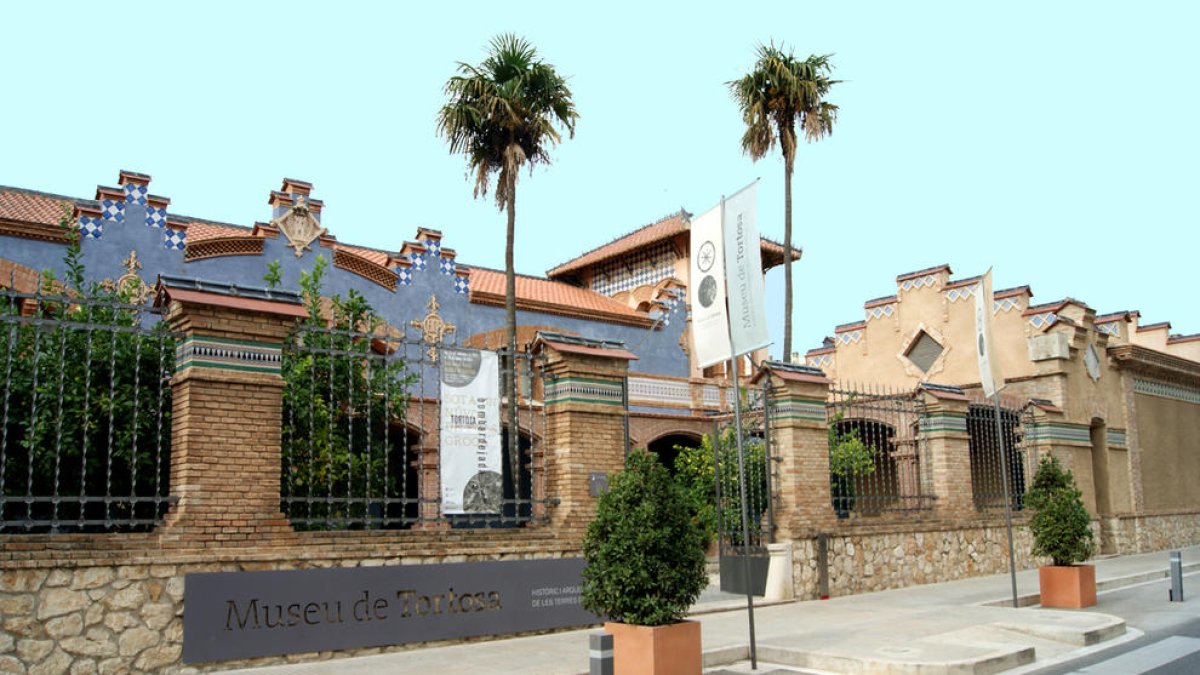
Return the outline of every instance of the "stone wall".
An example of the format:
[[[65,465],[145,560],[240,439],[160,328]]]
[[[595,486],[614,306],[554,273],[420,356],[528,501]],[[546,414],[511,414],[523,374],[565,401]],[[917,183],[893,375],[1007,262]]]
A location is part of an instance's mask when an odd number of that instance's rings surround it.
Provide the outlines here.
[[[1116,537],[1118,553],[1139,553],[1178,548],[1200,544],[1200,513],[1168,513],[1160,514],[1117,516],[1111,519]]]
[[[870,526],[845,528],[836,534],[826,535],[829,590],[830,596],[842,596],[1008,572],[1007,538],[1004,522],[957,526],[931,524],[897,525],[893,527]],[[796,540],[793,566],[796,594],[801,600],[819,597],[820,573],[816,538]],[[1044,561],[1030,557],[1031,536],[1026,524],[1015,522],[1013,529],[1015,555],[1019,569],[1036,567]]]
[[[581,555],[576,547],[557,545],[548,533],[514,531],[510,534],[484,534],[455,545],[457,535],[404,533],[367,537],[341,537],[340,545],[309,546],[257,554],[247,552],[215,562],[212,555],[190,555],[160,565],[143,560],[106,562],[86,561],[75,567],[30,560],[29,567],[0,569],[0,673],[47,674],[127,673],[136,672],[195,673],[213,670],[366,655],[419,647],[422,643],[373,648],[307,653],[215,663],[185,665],[180,662],[183,641],[184,575],[198,573],[315,569],[337,567],[369,567],[565,557]],[[327,533],[311,539],[331,537]]]

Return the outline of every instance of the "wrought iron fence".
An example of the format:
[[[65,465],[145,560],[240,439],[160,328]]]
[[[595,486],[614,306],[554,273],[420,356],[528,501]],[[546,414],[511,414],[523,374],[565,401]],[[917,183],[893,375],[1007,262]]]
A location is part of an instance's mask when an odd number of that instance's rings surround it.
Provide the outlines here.
[[[877,515],[887,512],[918,512],[932,508],[932,477],[924,426],[920,421],[926,413],[915,390],[895,390],[880,386],[855,386],[831,388],[827,404],[832,502],[838,517],[847,517],[852,513],[862,515]]]
[[[0,532],[128,531],[149,529],[160,521],[170,502],[169,489],[171,398],[169,379],[175,364],[175,339],[158,320],[152,308],[124,302],[118,294],[98,292],[90,297],[17,292],[0,288]]]
[[[772,443],[770,420],[763,388],[746,388],[741,417],[742,448],[744,460],[744,483],[738,457],[737,429],[734,415],[727,414],[714,418],[713,437],[720,441],[713,444],[714,476],[716,491],[718,542],[723,556],[735,549],[765,552],[765,545],[773,541],[776,499],[773,486],[778,484],[778,464],[777,449]],[[741,515],[743,491],[748,512],[749,540],[743,531]]]
[[[522,353],[514,362],[499,352],[502,420],[508,420],[503,376],[510,366],[518,379],[518,443],[508,443],[508,424],[502,424],[500,436],[502,459],[497,471],[481,471],[467,484],[463,508],[448,508],[443,489],[449,464],[469,460],[476,468],[478,446],[449,445],[440,425],[446,404],[440,393],[447,357],[465,350],[430,343],[395,328],[365,331],[304,325],[297,328],[283,349],[282,370],[285,381],[281,466],[281,508],[296,528],[306,530],[401,529],[424,523],[447,523],[453,528],[510,527],[547,518],[545,489],[546,459],[542,446],[545,427],[540,361]]]
[[[996,409],[993,403],[980,400],[969,405],[967,419],[972,494],[976,507],[981,510],[1003,509],[1005,504],[1005,486],[1002,481],[1007,468],[1008,495],[1014,511],[1024,509],[1025,494],[1030,486],[1036,463],[1033,447],[1026,440],[1026,431],[1032,422],[1030,413],[1015,405],[1002,403],[1000,410],[1000,431],[998,435],[996,421]]]

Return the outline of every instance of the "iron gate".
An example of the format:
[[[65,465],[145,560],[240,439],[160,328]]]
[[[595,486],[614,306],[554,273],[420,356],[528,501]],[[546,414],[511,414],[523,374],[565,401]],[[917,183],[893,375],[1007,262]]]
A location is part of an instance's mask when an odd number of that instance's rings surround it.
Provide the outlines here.
[[[765,388],[746,388],[741,417],[741,462],[738,451],[738,429],[734,416],[726,415],[715,419],[713,428],[714,476],[716,488],[716,512],[721,591],[743,594],[747,591],[743,565],[747,557],[750,566],[749,585],[755,596],[764,594],[769,559],[766,545],[773,542],[775,523],[775,472],[778,460],[772,444],[768,398]],[[743,508],[747,516],[743,524]]]

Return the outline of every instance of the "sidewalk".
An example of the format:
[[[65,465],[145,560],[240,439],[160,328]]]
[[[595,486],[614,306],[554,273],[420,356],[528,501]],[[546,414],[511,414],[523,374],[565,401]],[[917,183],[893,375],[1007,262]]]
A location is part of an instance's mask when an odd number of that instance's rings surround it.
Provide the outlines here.
[[[1104,613],[1103,595],[1096,607],[1085,611],[1012,608],[1009,575],[998,575],[818,601],[790,602],[755,608],[759,674],[787,667],[829,672],[991,673],[1051,661],[1068,660],[1127,633],[1123,619]],[[402,672],[437,672],[441,675],[492,673],[569,675],[588,672],[588,629],[540,636],[493,640],[351,658],[232,671],[249,675],[309,675]],[[748,672],[748,633],[744,599],[723,599],[697,604],[693,617],[702,623],[705,665],[709,672]],[[1095,560],[1099,591],[1165,577],[1169,559],[1166,551]],[[1036,602],[1037,570],[1017,572],[1018,590],[1024,605]],[[1199,546],[1183,549],[1184,573],[1200,570]]]

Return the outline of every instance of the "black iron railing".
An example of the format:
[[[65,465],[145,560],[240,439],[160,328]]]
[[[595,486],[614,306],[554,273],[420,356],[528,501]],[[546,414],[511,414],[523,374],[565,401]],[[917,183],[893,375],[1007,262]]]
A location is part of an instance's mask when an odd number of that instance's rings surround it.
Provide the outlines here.
[[[128,303],[115,293],[81,297],[0,289],[0,532],[132,531],[148,529],[160,521],[171,500],[169,493],[171,394],[169,383],[175,365],[175,338],[164,329],[152,307]]]

